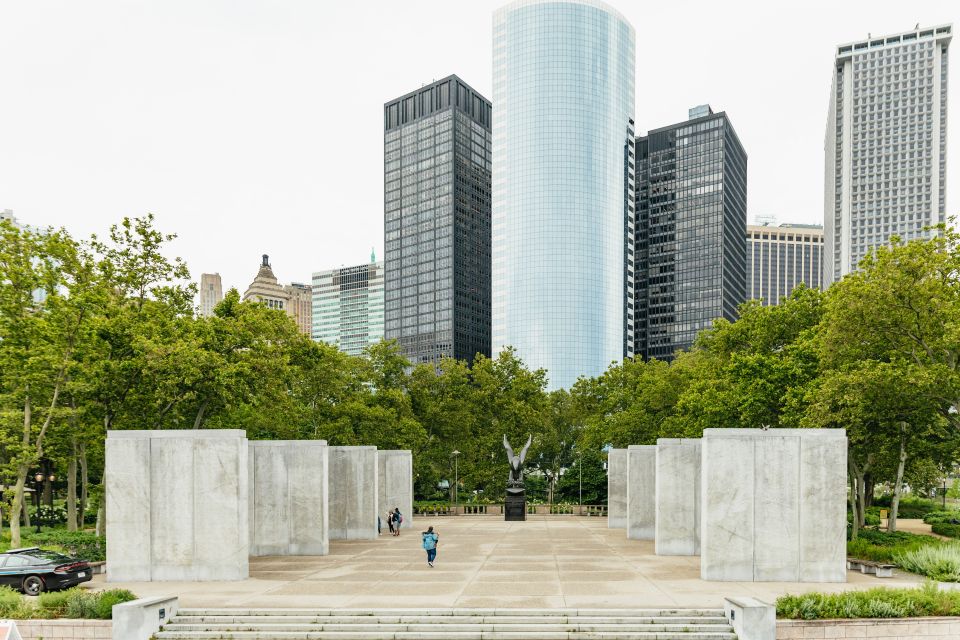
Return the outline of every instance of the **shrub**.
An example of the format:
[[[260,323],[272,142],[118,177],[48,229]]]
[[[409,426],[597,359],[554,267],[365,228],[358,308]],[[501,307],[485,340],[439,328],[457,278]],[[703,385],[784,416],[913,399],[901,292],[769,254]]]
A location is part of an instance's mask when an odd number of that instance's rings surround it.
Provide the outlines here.
[[[960,524],[952,523],[937,523],[932,525],[932,531],[937,534],[952,538],[960,538]]]
[[[834,594],[812,593],[800,595],[787,595],[776,599],[777,617],[793,619],[880,618],[932,616],[960,616],[960,591],[940,591],[934,583],[928,583],[920,588],[905,589],[880,587],[864,591],[852,591]]]
[[[847,542],[847,555],[858,559],[889,563],[894,561],[894,555],[899,552],[905,552],[925,546],[940,543],[938,539],[931,536],[921,535],[898,531],[893,533],[873,528],[864,528],[859,531],[858,540]]]
[[[925,515],[923,519],[924,522],[930,524],[945,523],[956,524],[960,524],[960,511],[956,510],[947,510],[945,511],[933,511]]]
[[[929,545],[907,551],[899,551],[894,554],[893,561],[902,568],[908,571],[929,577],[937,581],[950,582],[960,582],[960,544],[950,542],[937,545]]]
[[[41,593],[37,600],[37,604],[39,611],[39,617],[44,618],[59,618],[64,617],[68,606],[68,602],[80,589],[75,587],[67,590]]]
[[[914,519],[919,518],[923,518],[927,513],[937,510],[941,505],[933,500],[918,498],[910,496],[902,496],[898,506],[898,518]],[[889,509],[892,501],[892,496],[886,495],[874,499],[874,505],[885,509]]]
[[[97,593],[98,599],[96,606],[96,618],[101,619],[112,619],[112,609],[114,605],[136,600],[137,596],[128,590],[122,589],[113,589]]]
[[[66,523],[67,517],[67,513],[65,508],[61,506],[40,505],[40,508],[31,508],[31,517],[35,519],[42,525],[49,526]]]
[[[20,593],[7,586],[0,586],[0,618],[16,618],[18,613],[22,612],[24,601]]]
[[[65,554],[89,561],[100,561],[106,559],[106,540],[102,537],[98,537],[94,534],[80,531],[72,532],[63,529],[39,533],[31,533],[23,538],[31,544],[44,547],[53,546],[61,548]]]
[[[63,617],[68,618],[81,619],[92,619],[97,617],[97,605],[99,599],[96,594],[80,589],[73,590],[73,592],[67,600]]]

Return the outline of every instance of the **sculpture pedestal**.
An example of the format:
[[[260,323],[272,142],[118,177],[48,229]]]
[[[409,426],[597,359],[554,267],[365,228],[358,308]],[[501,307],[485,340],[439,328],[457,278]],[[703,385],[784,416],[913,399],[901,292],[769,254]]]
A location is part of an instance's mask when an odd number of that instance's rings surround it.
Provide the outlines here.
[[[525,521],[526,511],[526,506],[525,491],[508,489],[504,507],[504,517],[505,521]]]

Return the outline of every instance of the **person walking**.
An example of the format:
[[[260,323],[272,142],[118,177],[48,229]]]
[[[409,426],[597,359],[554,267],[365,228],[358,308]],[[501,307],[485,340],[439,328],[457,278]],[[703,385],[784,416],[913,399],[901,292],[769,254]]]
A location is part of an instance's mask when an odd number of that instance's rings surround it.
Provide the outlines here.
[[[387,516],[387,520],[390,534],[394,536],[394,514],[393,510],[389,510]]]
[[[437,552],[436,549],[439,537],[437,533],[434,532],[434,527],[430,526],[427,531],[422,533],[422,545],[426,552],[428,565],[433,568]]]
[[[400,530],[403,519],[398,507],[395,507],[393,513],[393,526],[394,536],[400,536]]]

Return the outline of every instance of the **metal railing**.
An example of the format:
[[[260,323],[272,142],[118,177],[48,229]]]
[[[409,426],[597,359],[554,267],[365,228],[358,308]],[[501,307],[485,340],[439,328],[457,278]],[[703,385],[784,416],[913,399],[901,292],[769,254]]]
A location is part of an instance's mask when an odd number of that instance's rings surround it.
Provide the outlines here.
[[[503,504],[463,504],[455,506],[447,504],[430,504],[428,505],[414,505],[414,514],[421,516],[483,515],[494,515],[498,516],[503,514]],[[536,504],[527,504],[527,513],[531,515],[563,515],[593,517],[607,517],[607,505]]]

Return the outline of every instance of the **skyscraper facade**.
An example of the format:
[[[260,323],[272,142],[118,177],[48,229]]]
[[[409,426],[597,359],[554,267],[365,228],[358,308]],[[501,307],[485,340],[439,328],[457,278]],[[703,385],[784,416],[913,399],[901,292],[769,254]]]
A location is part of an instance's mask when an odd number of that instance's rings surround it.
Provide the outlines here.
[[[951,38],[951,24],[891,35],[871,38],[837,46],[825,137],[824,258],[823,286],[827,286],[854,270],[871,248],[884,243],[895,233],[906,241],[930,235],[923,227],[945,221],[948,49]]]
[[[256,276],[243,295],[242,300],[261,302],[269,308],[283,310],[296,324],[300,332],[308,336],[311,335],[312,321],[312,288],[306,284],[294,283],[287,285],[281,285],[273,272],[268,255],[264,254]]]
[[[206,273],[201,275],[200,290],[200,316],[209,317],[213,316],[216,305],[223,299],[222,282],[219,273],[210,274]]]
[[[313,290],[312,315],[312,339],[335,345],[341,350],[351,355],[363,355],[365,349],[384,338],[384,263],[372,260],[368,264],[327,270],[314,273],[312,277]]]
[[[690,110],[688,121],[654,130],[635,141],[639,180],[637,189],[635,334],[636,353],[647,359],[671,360],[678,349],[690,349],[698,332],[711,326],[715,318],[737,319],[737,306],[746,299],[747,156],[725,112],[714,113],[707,104]]]
[[[751,225],[747,227],[748,246],[747,250],[748,270],[747,298],[760,300],[764,306],[777,305],[782,298],[790,296],[794,288],[802,283],[811,288],[821,288],[821,281],[823,250],[823,227],[818,225],[782,224],[778,226],[767,226]]]
[[[580,375],[597,376],[615,361],[632,354],[634,158],[633,144],[635,36],[632,26],[613,8],[594,0],[518,0],[495,11],[493,23],[494,148],[493,211],[493,352],[512,346],[530,368],[546,368],[550,388],[569,388]]]
[[[398,341],[403,352],[413,363],[438,362],[443,356],[472,361],[476,354],[490,355],[490,311],[491,103],[456,76],[450,76],[384,104],[385,336]]]

